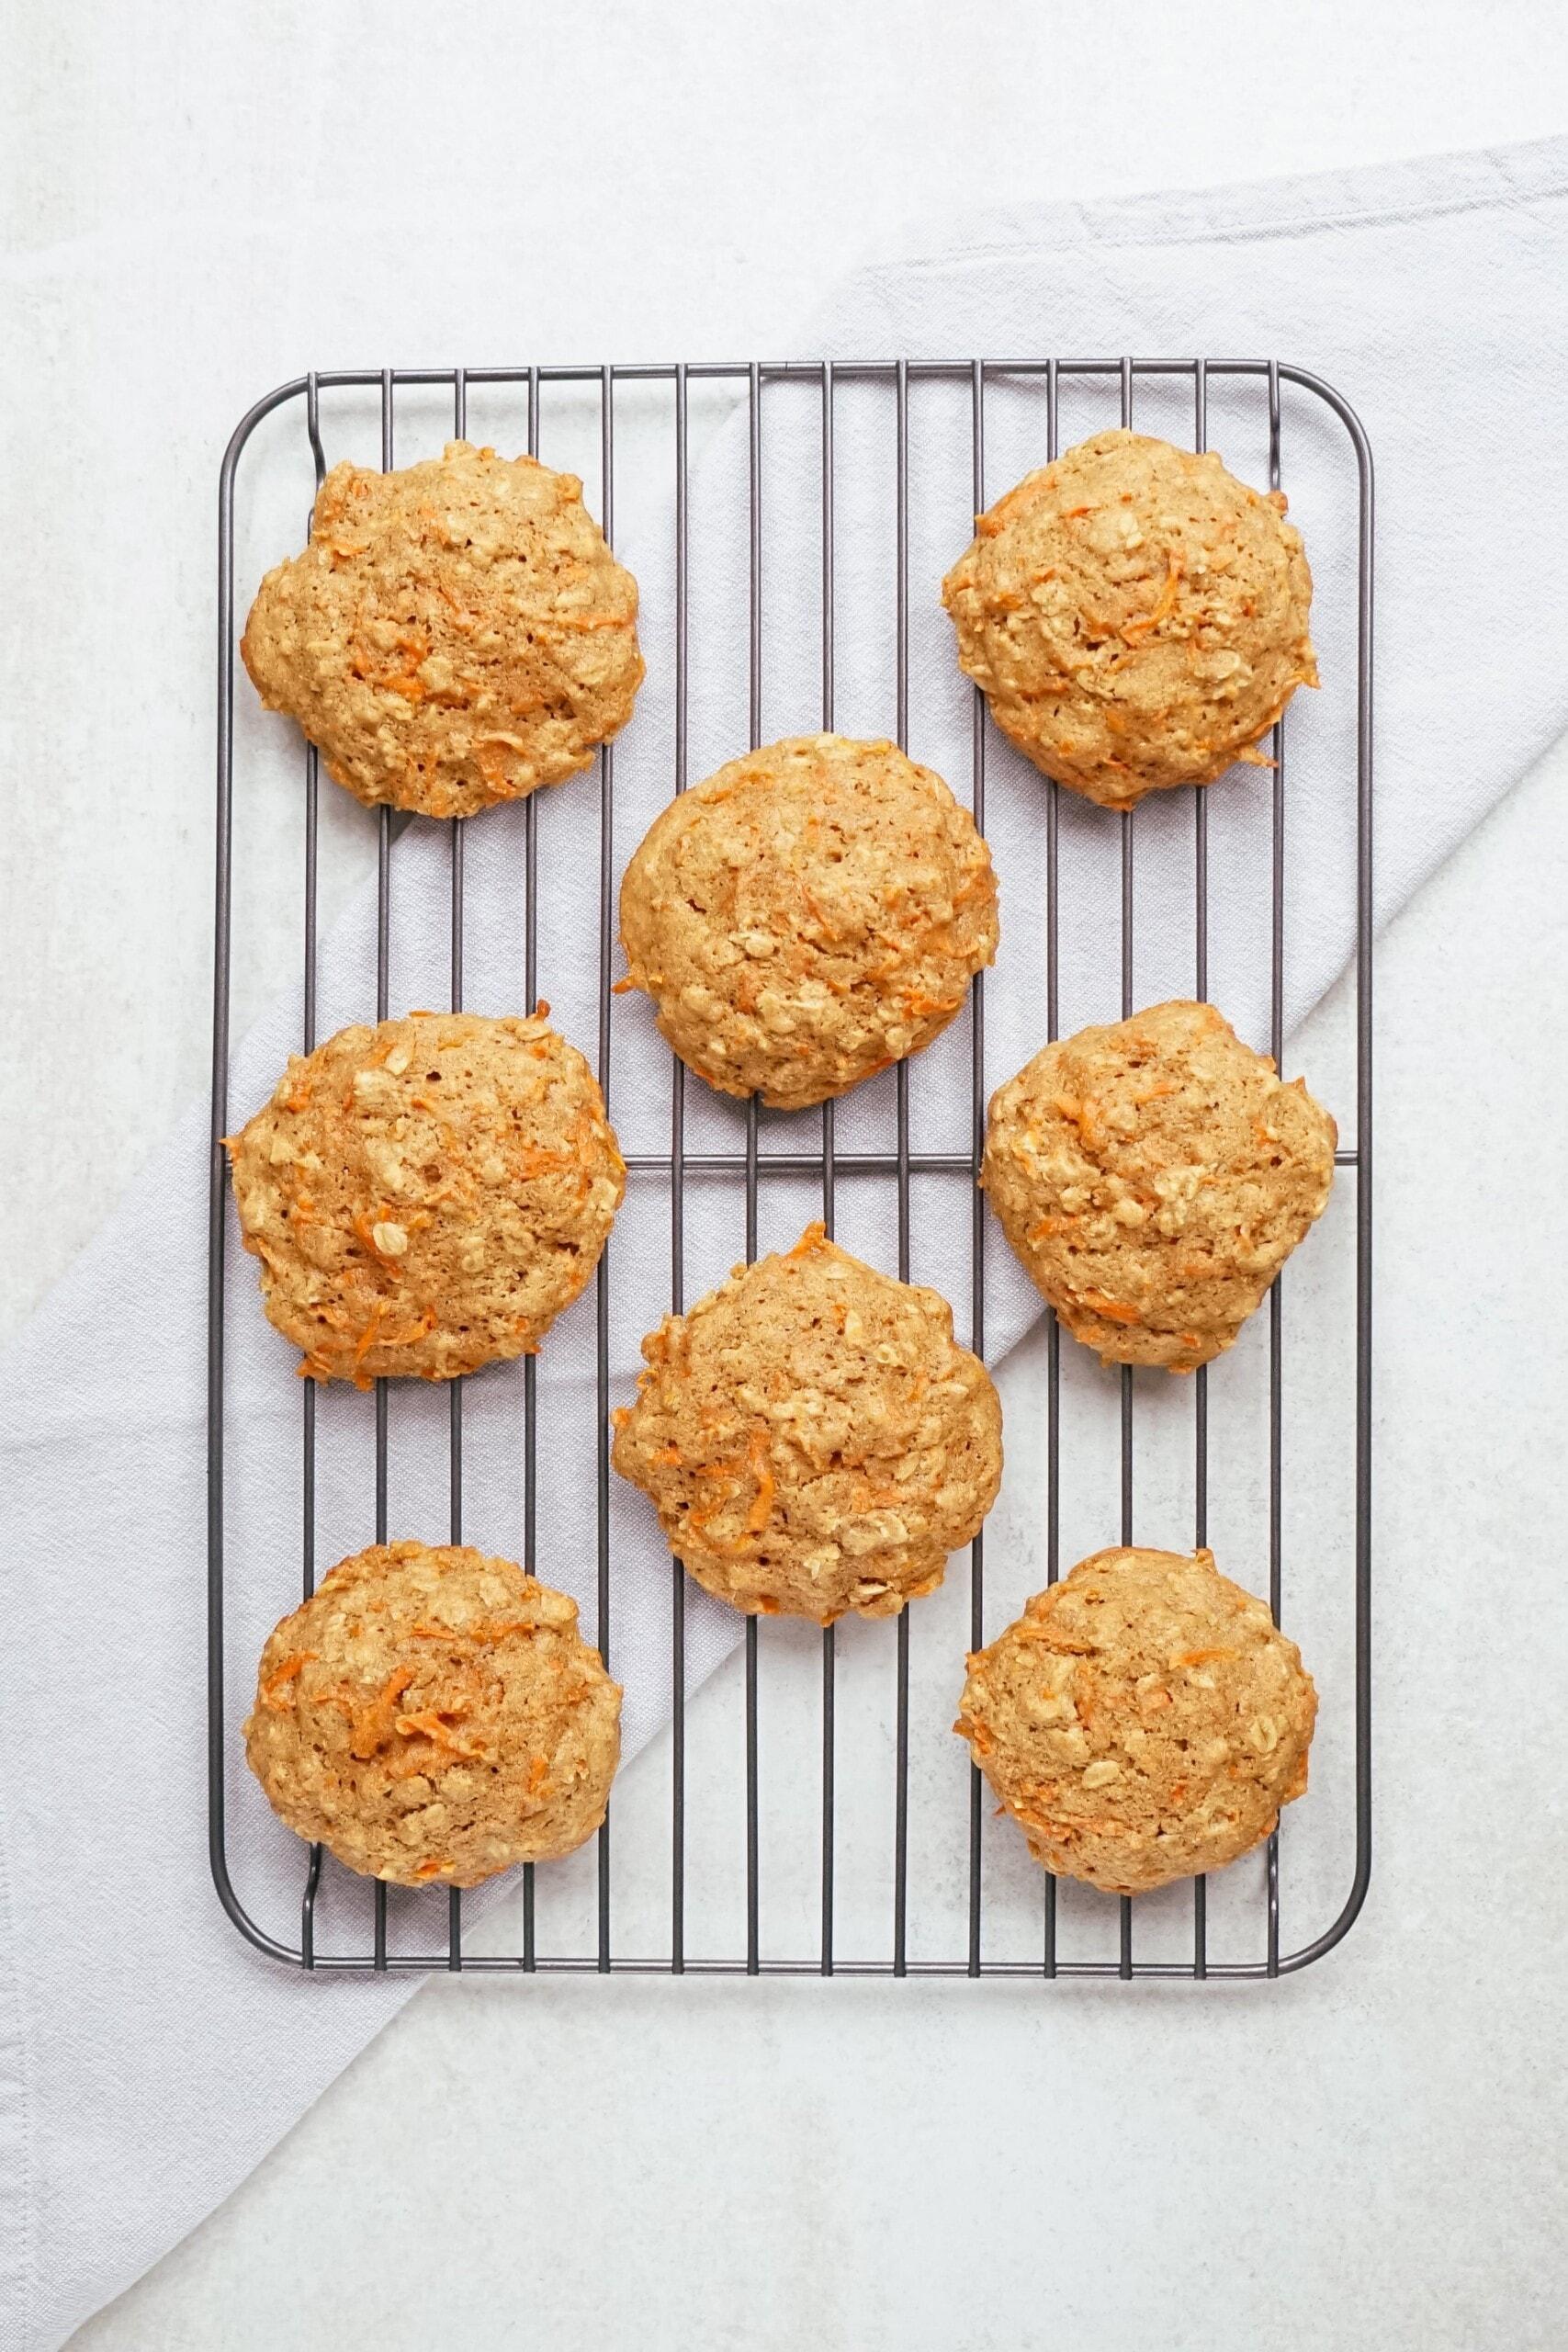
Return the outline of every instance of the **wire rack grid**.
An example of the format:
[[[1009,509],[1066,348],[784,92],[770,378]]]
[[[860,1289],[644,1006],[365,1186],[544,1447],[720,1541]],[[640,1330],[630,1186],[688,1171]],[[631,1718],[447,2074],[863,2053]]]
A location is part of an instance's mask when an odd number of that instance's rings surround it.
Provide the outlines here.
[[[219,1898],[240,1932],[268,1957],[306,1969],[1151,1978],[1278,1978],[1308,1966],[1343,1939],[1360,1909],[1371,1876],[1372,461],[1359,421],[1341,395],[1319,377],[1273,359],[1123,357],[1097,359],[746,363],[313,371],[259,400],[238,424],[220,469],[216,890],[209,1244],[208,1590],[209,1833]],[[1352,1883],[1337,1914],[1318,1935],[1281,1951],[1279,1831],[1268,1842],[1260,1950],[1252,1958],[1210,1955],[1207,1886],[1192,1882],[1189,1956],[1140,1957],[1134,1940],[1134,1902],[1120,1897],[1114,1957],[1075,1955],[1061,1947],[1057,1882],[1044,1875],[1035,1956],[996,1958],[986,1947],[984,1784],[973,1767],[967,1780],[967,1925],[962,1951],[911,1956],[909,1877],[910,1611],[895,1620],[893,1871],[885,1955],[852,1958],[840,1949],[835,1927],[839,1634],[822,1629],[817,1759],[819,1818],[816,1951],[781,1956],[764,1947],[761,1906],[759,1677],[763,1635],[754,1616],[744,1626],[744,1950],[716,1957],[687,1950],[685,1871],[688,1815],[685,1572],[671,1562],[668,1950],[652,1955],[618,1950],[612,1928],[611,1821],[598,1834],[593,1932],[577,1951],[541,1950],[536,1917],[535,1870],[523,1871],[521,1949],[504,1953],[465,1949],[463,1897],[447,1894],[444,1934],[433,1950],[392,1949],[388,1933],[388,1888],[372,1886],[363,1950],[320,1951],[314,1932],[323,1853],[310,1849],[292,1943],[259,1926],[232,1881],[226,1837],[224,1254],[230,1219],[228,1132],[234,803],[235,474],[264,418],[298,403],[319,484],[327,468],[321,431],[321,394],[343,389],[378,394],[382,469],[391,469],[399,390],[447,387],[458,436],[466,435],[470,386],[525,390],[529,454],[538,454],[542,386],[586,387],[598,401],[603,525],[614,536],[617,388],[639,382],[670,388],[674,432],[674,788],[688,785],[690,390],[694,384],[728,383],[746,407],[749,553],[749,741],[761,741],[763,390],[773,382],[814,386],[820,399],[820,725],[835,724],[835,398],[845,383],[876,382],[892,389],[896,426],[896,736],[907,747],[909,717],[909,468],[911,389],[936,379],[967,385],[973,510],[987,504],[987,393],[998,379],[1034,382],[1043,392],[1045,456],[1058,445],[1061,387],[1073,379],[1100,382],[1118,400],[1121,424],[1132,424],[1135,389],[1146,378],[1190,386],[1192,445],[1206,448],[1211,383],[1220,378],[1256,384],[1268,404],[1269,484],[1280,481],[1280,385],[1321,401],[1348,435],[1357,477],[1353,806],[1356,866],[1354,1145],[1337,1155],[1341,1179],[1354,1182],[1354,1612]],[[986,1117],[985,976],[972,983],[970,1105],[966,1149],[930,1152],[911,1146],[908,1063],[896,1068],[896,1146],[886,1153],[840,1150],[832,1102],[821,1106],[819,1147],[808,1154],[759,1148],[759,1108],[745,1106],[744,1150],[688,1150],[686,1073],[673,1059],[668,1150],[628,1155],[628,1170],[669,1187],[669,1305],[685,1305],[686,1186],[689,1177],[716,1178],[740,1189],[748,1261],[758,1255],[760,1188],[766,1176],[787,1173],[819,1184],[820,1216],[831,1235],[840,1180],[880,1178],[895,1189],[900,1279],[908,1280],[912,1177],[978,1173]],[[596,1275],[596,1641],[614,1670],[610,1471],[610,1284],[614,1245]],[[615,745],[599,755],[597,1077],[611,1098],[611,984],[614,943]],[[1278,1621],[1282,1604],[1283,1388],[1280,1285],[1268,1298],[1268,1596]],[[1269,1046],[1277,1061],[1284,1040],[1286,724],[1272,731]],[[317,1043],[319,754],[306,747],[303,790],[303,1051]],[[1059,787],[1049,784],[1042,797],[1046,865],[1043,951],[1045,1030],[1057,1036],[1061,888]],[[1048,1317],[1044,1545],[1049,1579],[1060,1575],[1062,1402],[1060,1333]],[[1192,806],[1192,989],[1208,996],[1210,815],[1203,789],[1189,795]],[[375,998],[378,1020],[389,1007],[393,848],[403,820],[378,811]],[[524,1360],[522,1565],[535,1570],[540,1496],[536,1364]],[[301,1592],[315,1589],[317,1410],[315,1385],[302,1383],[300,1470]],[[525,804],[522,880],[524,1001],[540,993],[536,800]],[[1134,1012],[1136,812],[1120,823],[1120,989],[1122,1017]],[[1197,1371],[1192,1389],[1192,1540],[1208,1541],[1211,1458],[1208,1368]],[[465,820],[450,820],[450,1006],[464,1003]],[[1134,1534],[1134,1374],[1123,1367],[1120,1382],[1120,1541]],[[374,1392],[373,1532],[389,1539],[389,1384]],[[449,1384],[448,1540],[462,1541],[464,1384]],[[983,1352],[987,1307],[982,1199],[970,1186],[970,1343]],[[971,808],[983,831],[988,725],[981,697],[973,698]],[[985,1534],[968,1560],[969,1642],[987,1637]]]

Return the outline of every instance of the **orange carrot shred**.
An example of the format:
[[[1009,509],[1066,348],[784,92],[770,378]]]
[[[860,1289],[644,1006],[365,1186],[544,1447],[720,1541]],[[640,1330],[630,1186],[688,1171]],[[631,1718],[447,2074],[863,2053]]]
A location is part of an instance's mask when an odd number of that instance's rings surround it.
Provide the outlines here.
[[[415,1679],[412,1668],[399,1668],[388,1679],[378,1696],[353,1713],[349,1750],[358,1760],[370,1760],[393,1731],[397,1700]]]
[[[311,1649],[292,1654],[265,1681],[262,1688],[263,1703],[274,1712],[287,1713],[289,1703],[288,1699],[280,1695],[285,1686],[296,1679],[302,1671],[305,1665],[318,1657],[319,1654]]]
[[[750,1439],[748,1457],[750,1466],[758,1485],[758,1492],[748,1515],[747,1529],[749,1533],[759,1534],[764,1530],[771,1517],[777,1485],[768,1460],[766,1431],[754,1429]]]
[[[1127,1304],[1111,1299],[1097,1290],[1089,1290],[1079,1295],[1078,1303],[1107,1320],[1126,1325],[1136,1324],[1143,1320],[1140,1310]]]

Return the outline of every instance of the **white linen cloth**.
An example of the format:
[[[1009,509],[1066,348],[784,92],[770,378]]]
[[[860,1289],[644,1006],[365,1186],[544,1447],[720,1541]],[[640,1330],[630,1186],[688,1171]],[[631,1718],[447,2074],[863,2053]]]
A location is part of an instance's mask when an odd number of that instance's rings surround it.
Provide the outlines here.
[[[249,1951],[217,1906],[204,1855],[205,1109],[195,1109],[2,1363],[7,1630],[0,1660],[0,2343],[42,2352],[153,2260],[237,2183],[419,1981],[302,1976]],[[1277,353],[1337,384],[1368,426],[1380,489],[1378,913],[1385,919],[1568,721],[1562,287],[1568,260],[1568,141],[1315,179],[1002,215],[847,281],[789,356]],[[1340,427],[1287,390],[1283,475],[1314,564],[1323,695],[1297,697],[1288,729],[1289,1022],[1320,994],[1349,949],[1354,476]],[[234,1765],[247,1660],[299,1577],[299,1404],[289,1352],[259,1316],[250,1261],[230,1252],[230,1849],[239,1891],[273,1933],[294,1932],[300,1858]],[[910,749],[969,791],[969,706],[934,587],[968,535],[967,387],[911,390]],[[892,732],[890,394],[849,381],[837,409],[836,724],[852,732]],[[770,387],[763,483],[769,548],[761,731],[807,731],[820,722],[816,389]],[[743,422],[731,420],[693,466],[690,777],[746,741],[745,547],[732,522],[746,465]],[[670,517],[657,464],[637,472],[629,424],[616,470],[616,541],[644,584],[649,684],[615,758],[615,872],[672,784]],[[987,996],[987,1085],[1041,1042],[1042,784],[990,735],[986,808],[1003,881],[1003,949]],[[592,1295],[563,1319],[540,1360],[539,1568],[593,1609]],[[566,1034],[593,1050],[598,792],[584,777],[540,802],[539,982]],[[1212,794],[1213,996],[1258,1043],[1269,788],[1245,769]],[[1117,1012],[1119,847],[1115,820],[1063,800],[1062,1025]],[[670,1571],[635,1498],[617,1495],[610,1658],[627,1689],[627,1749],[649,1737],[667,1710]],[[491,1012],[520,1003],[520,810],[502,810],[468,827],[465,1001]],[[1190,795],[1139,815],[1137,1001],[1191,989]],[[416,825],[394,847],[392,1007],[446,1001],[447,835]],[[467,1385],[464,1534],[492,1550],[521,1549],[518,1377],[495,1372]],[[614,1397],[628,1394],[637,1335],[668,1303],[668,1201],[652,1178],[634,1176],[615,1241]],[[369,1541],[369,1400],[322,1396],[317,1564]],[[446,1532],[446,1398],[394,1393],[390,1532]],[[670,1066],[638,999],[616,1001],[610,1099],[626,1149],[654,1152],[668,1136]],[[919,1062],[909,1083],[916,1148],[961,1147],[970,1083],[966,1021]],[[374,906],[361,897],[323,941],[319,1034],[371,1011]],[[947,1290],[967,1337],[967,1197],[931,1178],[911,1271]],[[299,762],[241,683],[237,802],[286,811]],[[298,474],[259,454],[239,590],[298,537]],[[1038,393],[998,385],[987,404],[987,495],[1043,457]],[[741,1251],[737,1194],[692,1187],[685,1295],[694,1297]],[[273,1007],[235,1053],[231,1119],[252,1109],[300,1032],[298,1000]],[[1209,437],[1244,474],[1262,479],[1257,391],[1213,386]],[[890,1192],[844,1182],[839,1230],[851,1248],[894,1265]],[[739,1623],[694,1592],[688,1598],[688,1690],[739,1637]],[[993,1248],[989,1355],[1020,1335],[1032,1295]],[[889,1136],[890,1076],[840,1108],[839,1149]],[[793,1238],[814,1206],[809,1184],[769,1180],[761,1246]],[[739,1117],[690,1083],[687,1124],[696,1148],[735,1140]],[[1190,398],[1138,383],[1134,422],[1181,435]],[[1062,444],[1115,417],[1110,393],[1064,392]],[[363,1937],[363,1915],[327,1892],[321,1937]],[[574,463],[580,419],[569,402],[543,455]],[[424,411],[399,457],[440,441]],[[394,1936],[439,1929],[397,1909]]]

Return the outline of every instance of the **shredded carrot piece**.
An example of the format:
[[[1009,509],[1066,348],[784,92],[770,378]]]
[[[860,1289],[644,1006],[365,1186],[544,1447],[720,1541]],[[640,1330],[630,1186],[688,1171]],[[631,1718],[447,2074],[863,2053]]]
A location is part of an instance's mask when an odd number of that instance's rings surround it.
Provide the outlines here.
[[[1213,1659],[1235,1657],[1239,1654],[1231,1646],[1216,1645],[1179,1654],[1172,1662],[1176,1667],[1192,1667]]]
[[[1097,1116],[1098,1104],[1093,1097],[1086,1097],[1082,1102],[1066,1095],[1052,1096],[1052,1104],[1062,1117],[1077,1125],[1085,1148],[1092,1148],[1098,1136],[1099,1127]]]
[[[1055,1237],[1082,1223],[1081,1216],[1046,1216],[1031,1229],[1028,1238],[1032,1240],[1040,1240]]]
[[[610,1416],[612,1426],[617,1430],[625,1428],[632,1418],[631,1408],[626,1407],[619,1407],[612,1409]]]
[[[1140,1310],[1127,1304],[1111,1299],[1096,1289],[1080,1293],[1077,1303],[1107,1320],[1125,1325],[1138,1324],[1143,1319]]]
[[[378,1300],[360,1335],[352,1358],[353,1366],[356,1378],[365,1357],[375,1343],[386,1309],[387,1302]]]
[[[807,1227],[795,1245],[785,1254],[786,1259],[793,1260],[806,1256],[826,1241],[826,1224],[818,1220]]]
[[[484,739],[476,746],[474,757],[483,783],[492,792],[500,793],[507,781],[505,764],[496,746],[491,739]]]
[[[1237,763],[1271,770],[1278,767],[1277,760],[1263,753],[1254,745],[1240,750],[1235,755]]]
[[[376,1698],[354,1712],[351,1725],[350,1751],[359,1761],[372,1758],[392,1733],[397,1712],[396,1702],[415,1678],[412,1668],[400,1668],[393,1671]]]
[[[776,1485],[769,1462],[766,1432],[761,1430],[753,1430],[750,1440],[748,1457],[750,1466],[758,1485],[758,1492],[748,1515],[747,1529],[750,1534],[760,1534],[766,1527],[771,1517]]]
[[[526,1619],[479,1621],[466,1629],[418,1622],[410,1629],[412,1634],[420,1638],[463,1645],[491,1645],[515,1634],[533,1634],[537,1629],[533,1621]]]
[[[312,1649],[293,1654],[265,1680],[262,1689],[263,1702],[271,1710],[281,1713],[288,1712],[289,1700],[280,1695],[285,1686],[294,1680],[302,1671],[305,1665],[320,1656]]]
[[[491,1645],[515,1634],[533,1635],[540,1629],[533,1619],[515,1618],[513,1619],[483,1621],[472,1630],[471,1639]]]
[[[421,1879],[432,1878],[453,1866],[449,1859],[429,1858],[421,1861],[416,1867],[414,1875]]]
[[[636,989],[638,984],[633,975],[628,973],[612,984],[612,994],[623,994]]]
[[[374,1238],[374,1225],[381,1220],[384,1214],[390,1214],[378,1210],[356,1211],[351,1220],[354,1232],[365,1250],[378,1263],[382,1264],[397,1278],[400,1278],[401,1268],[382,1250]]]
[[[1053,1625],[1032,1620],[1023,1620],[1013,1630],[1013,1637],[1021,1640],[1034,1641],[1059,1654],[1079,1657],[1098,1656],[1098,1645],[1077,1640],[1056,1630]]]
[[[465,1740],[444,1722],[441,1711],[433,1708],[396,1716],[394,1726],[399,1735],[406,1737],[420,1735],[461,1758],[479,1758],[487,1753],[484,1744]]]
[[[1154,610],[1146,616],[1135,616],[1122,624],[1119,633],[1125,640],[1135,644],[1157,627],[1174,608],[1178,583],[1181,576],[1181,567],[1174,555],[1168,553],[1167,579]]]
[[[665,1466],[678,1466],[682,1464],[684,1457],[679,1446],[672,1443],[655,1453],[651,1458],[654,1463]]]

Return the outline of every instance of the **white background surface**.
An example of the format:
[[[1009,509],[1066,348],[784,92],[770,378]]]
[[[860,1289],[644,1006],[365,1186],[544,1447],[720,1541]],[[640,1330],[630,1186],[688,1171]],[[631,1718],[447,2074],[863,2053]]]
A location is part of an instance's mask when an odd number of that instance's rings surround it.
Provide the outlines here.
[[[406,2345],[1002,2346],[1545,2346],[1563,2342],[1561,1947],[1561,1798],[1552,1757],[1565,1655],[1554,1438],[1542,1408],[1564,1394],[1564,1275],[1553,1224],[1565,1125],[1556,1047],[1565,962],[1568,761],[1559,754],[1468,847],[1390,935],[1380,965],[1379,1855],[1369,1911],[1342,1953],[1291,1986],[1242,1991],[464,1983],[426,1991],[220,2215],[76,2340],[98,2352]],[[14,1325],[75,1251],[201,1078],[207,1040],[211,485],[220,439],[256,390],[314,362],[775,351],[840,266],[887,243],[911,210],[1245,177],[1532,136],[1568,128],[1568,40],[1552,6],[494,6],[23,7],[10,0],[4,545],[25,596],[28,540],[85,465],[106,485],[102,525],[48,634],[6,632],[0,693],[32,754],[6,794],[5,1054],[28,1117],[4,1123],[5,1316]],[[87,680],[108,580],[114,627],[186,647],[186,694],[123,710],[123,760],[106,773]],[[442,255],[478,238],[494,255],[483,293]]]

